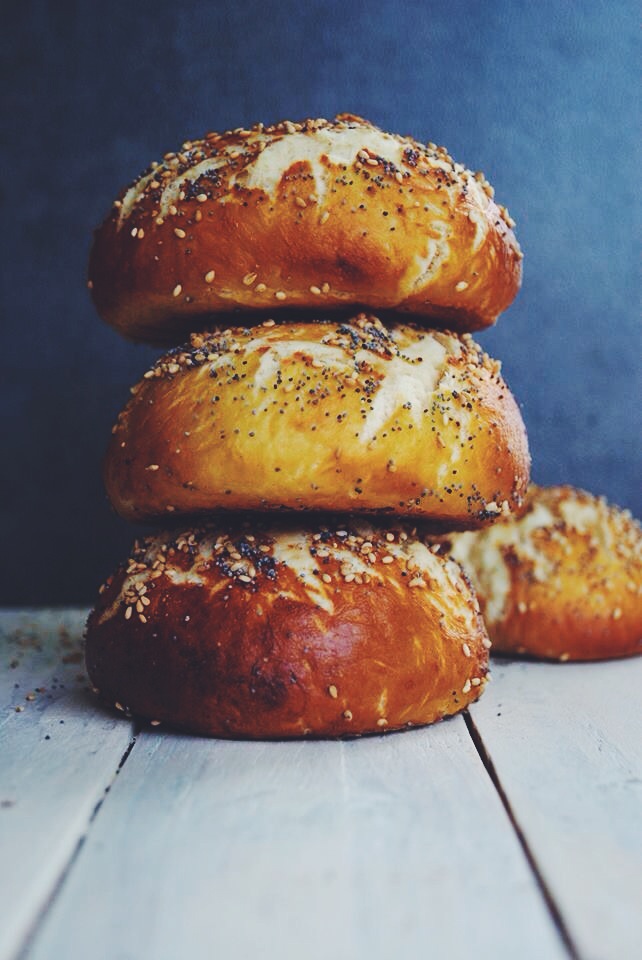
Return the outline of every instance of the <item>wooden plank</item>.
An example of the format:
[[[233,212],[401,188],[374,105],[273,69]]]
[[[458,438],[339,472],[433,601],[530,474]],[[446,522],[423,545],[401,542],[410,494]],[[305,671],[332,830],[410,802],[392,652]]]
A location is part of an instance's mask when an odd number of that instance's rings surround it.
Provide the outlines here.
[[[642,933],[642,659],[587,664],[501,663],[494,668],[494,680],[481,700],[471,710],[473,721],[519,826],[581,956],[593,960],[638,960]]]
[[[13,957],[54,889],[86,830],[94,809],[106,793],[131,738],[130,722],[119,722],[98,707],[84,674],[80,644],[86,611],[0,612],[0,846],[4,868],[0,873],[0,958]]]
[[[25,960],[85,960],[89,952],[93,960],[169,960],[193,956],[271,960],[366,958],[373,960],[431,957],[468,958],[471,954],[501,960],[554,960],[567,956],[497,794],[460,717],[423,730],[346,742],[243,743],[208,740],[152,731],[140,735]]]

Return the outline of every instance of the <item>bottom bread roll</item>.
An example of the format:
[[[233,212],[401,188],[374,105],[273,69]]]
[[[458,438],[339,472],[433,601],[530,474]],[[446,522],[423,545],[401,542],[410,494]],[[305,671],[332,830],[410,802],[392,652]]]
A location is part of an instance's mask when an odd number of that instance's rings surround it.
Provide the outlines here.
[[[629,656],[642,652],[642,530],[628,512],[607,504],[605,500],[569,486],[539,487],[533,485],[529,490],[525,508],[517,518],[503,519],[484,531],[453,534],[444,541],[444,549],[461,563],[476,587],[494,653],[514,654],[561,660],[592,660]]]
[[[438,555],[402,527],[377,528],[343,519],[336,524],[306,528],[282,520],[200,527],[146,538],[136,544],[130,558],[105,584],[86,627],[86,657],[89,676],[103,698],[126,712],[194,733],[230,738],[336,737],[376,733],[431,723],[461,710],[478,698],[486,682],[489,643],[473,590],[456,562]]]

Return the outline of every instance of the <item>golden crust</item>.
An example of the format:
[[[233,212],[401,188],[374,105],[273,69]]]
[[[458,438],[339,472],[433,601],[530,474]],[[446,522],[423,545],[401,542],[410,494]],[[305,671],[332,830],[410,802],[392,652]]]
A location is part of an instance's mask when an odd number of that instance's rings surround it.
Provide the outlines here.
[[[456,562],[437,556],[403,528],[375,528],[355,520],[303,529],[296,525],[255,520],[155,536],[135,545],[132,556],[104,586],[87,625],[86,654],[89,675],[104,699],[125,711],[195,733],[226,737],[260,738],[312,736],[331,737],[381,732],[433,722],[461,710],[480,695],[486,682],[489,643],[472,588]]]
[[[290,510],[373,511],[427,518],[451,528],[477,526],[519,506],[528,483],[529,461],[526,435],[517,406],[498,369],[471,339],[399,324],[387,329],[376,318],[360,315],[349,322],[283,323],[193,336],[189,344],[164,355],[133,390],[133,396],[117,421],[105,461],[105,482],[110,501],[123,517],[134,520],[154,519],[172,514],[200,514],[218,510]]]
[[[448,540],[447,548],[460,561],[476,585],[494,652],[563,660],[592,660],[627,656],[642,653],[642,530],[630,514],[588,493],[569,486],[543,487],[531,486],[523,515],[502,521],[485,531],[458,534]]]
[[[440,148],[383,132],[366,121],[345,113],[333,121],[313,120],[206,135],[151,166],[117,201],[110,215],[96,233],[88,270],[94,301],[101,316],[128,338],[155,343],[178,343],[213,314],[293,308],[330,309],[359,305],[378,310],[406,311],[463,332],[487,327],[511,304],[521,284],[521,255],[507,210],[492,200],[493,190],[481,174],[472,174]]]

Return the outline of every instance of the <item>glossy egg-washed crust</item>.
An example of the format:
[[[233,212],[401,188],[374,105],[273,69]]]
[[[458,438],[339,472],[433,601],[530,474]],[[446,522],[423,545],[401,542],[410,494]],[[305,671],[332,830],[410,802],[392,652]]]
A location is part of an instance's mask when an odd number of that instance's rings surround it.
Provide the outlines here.
[[[604,499],[569,486],[539,487],[531,486],[522,516],[500,521],[488,530],[457,534],[445,546],[461,562],[475,584],[493,646],[493,652],[563,660],[591,660],[629,656],[642,653],[642,529],[629,512],[608,504]]]
[[[473,590],[456,562],[434,554],[406,527],[373,527],[355,520],[318,523],[306,529],[279,521],[278,525],[255,519],[156,535],[137,543],[128,561],[107,581],[89,618],[86,635],[87,672],[102,698],[119,710],[194,733],[238,738],[332,737],[379,733],[433,722],[461,710],[478,698],[486,682],[489,643]]]
[[[103,225],[96,231],[89,267],[89,283],[99,314],[131,340],[176,344],[215,315],[293,307],[327,310],[358,305],[379,310],[405,311],[463,332],[487,327],[513,301],[521,282],[521,253],[507,209],[493,201],[493,189],[481,173],[474,174],[452,159],[444,148],[385,133],[362,119],[345,113],[333,121],[315,120],[209,134],[166,155],[121,194]]]
[[[375,318],[361,314],[349,322],[275,323],[192,336],[190,343],[163,356],[140,381],[114,427],[105,462],[105,482],[110,501],[123,517],[137,521],[182,514],[197,515],[217,510],[329,510],[343,512],[370,511],[427,518],[450,529],[479,526],[519,507],[528,484],[529,459],[526,435],[518,408],[499,372],[499,364],[484,354],[468,335],[456,336],[406,325],[384,326]]]

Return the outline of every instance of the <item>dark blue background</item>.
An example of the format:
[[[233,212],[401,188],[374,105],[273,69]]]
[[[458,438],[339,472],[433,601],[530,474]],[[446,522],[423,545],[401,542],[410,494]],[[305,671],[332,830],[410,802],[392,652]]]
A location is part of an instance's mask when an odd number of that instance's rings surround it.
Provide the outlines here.
[[[4,538],[1,604],[91,602],[99,582],[128,551],[133,529],[112,514],[103,494],[99,467],[112,422],[135,382],[158,351],[128,344],[96,318],[84,285],[91,230],[103,219],[117,190],[162,153],[209,130],[347,111],[361,114],[386,129],[445,144],[456,159],[485,172],[513,216],[525,255],[523,292],[494,329],[478,337],[503,363],[506,377],[521,404],[532,447],[534,478],[541,482],[573,482],[641,513],[641,337],[638,276],[640,161],[638,93],[637,4],[623,1],[573,3],[562,0],[475,2],[469,0],[282,2],[87,2],[24,0],[5,11],[3,28],[2,295],[4,345],[1,509]]]

